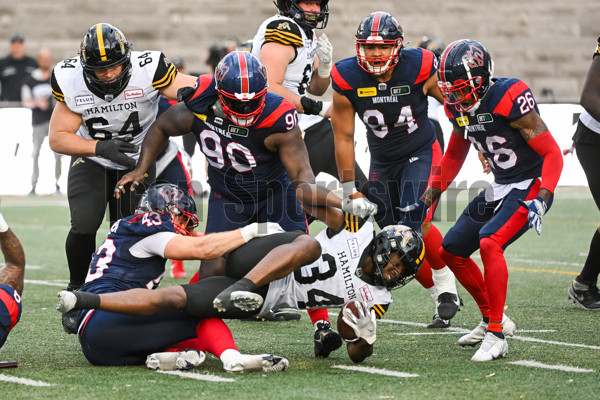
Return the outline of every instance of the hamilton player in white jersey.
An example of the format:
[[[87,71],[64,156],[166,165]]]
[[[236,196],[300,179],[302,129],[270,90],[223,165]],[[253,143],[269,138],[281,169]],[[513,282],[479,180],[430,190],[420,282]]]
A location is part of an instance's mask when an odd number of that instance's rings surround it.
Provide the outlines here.
[[[145,188],[141,187],[118,200],[113,197],[115,183],[134,166],[139,154],[139,145],[156,116],[160,94],[176,100],[178,88],[195,85],[196,78],[188,75],[178,74],[175,66],[159,51],[133,52],[123,33],[115,27],[107,23],[99,23],[91,27],[83,38],[78,57],[61,61],[54,68],[51,80],[53,95],[58,101],[50,120],[49,143],[54,152],[73,156],[68,178],[68,197],[71,219],[71,228],[66,240],[66,252],[70,275],[69,289],[78,289],[83,283],[95,248],[96,233],[103,221],[108,203],[111,224],[121,218],[131,215]],[[74,332],[74,317],[69,321],[63,317],[63,328],[69,332]],[[154,182],[154,170],[148,172],[148,183]]]

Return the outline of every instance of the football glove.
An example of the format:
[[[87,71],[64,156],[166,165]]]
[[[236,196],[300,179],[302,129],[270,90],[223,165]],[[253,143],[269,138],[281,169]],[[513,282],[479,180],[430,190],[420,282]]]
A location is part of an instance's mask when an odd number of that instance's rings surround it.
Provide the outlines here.
[[[328,38],[324,33],[319,38],[317,44],[316,50],[316,54],[319,60],[319,65],[317,70],[319,77],[324,78],[329,78],[330,74],[333,64],[333,47],[330,42]]]
[[[342,210],[349,213],[360,217],[364,219],[371,215],[377,214],[377,205],[371,202],[364,197],[360,197],[355,199],[351,199],[347,197],[342,200]]]
[[[95,151],[97,156],[100,156],[124,166],[130,169],[134,168],[136,164],[136,160],[126,154],[127,153],[138,153],[138,146],[128,142],[118,139],[112,139],[110,140],[99,140],[96,145]]]
[[[262,223],[253,223],[241,228],[241,233],[243,238],[247,242],[254,238],[270,235],[272,234],[284,232],[284,230],[278,223],[270,222],[264,222]]]
[[[405,225],[418,232],[421,232],[421,226],[427,214],[429,208],[425,205],[423,201],[419,200],[417,202],[408,206],[404,207],[397,207],[396,209],[400,211],[400,215],[399,224]]]
[[[369,308],[366,302],[355,301],[354,304],[358,313],[358,317],[348,308],[344,308],[345,315],[342,316],[343,321],[354,330],[357,337],[365,340],[368,344],[372,345],[376,340],[376,320],[375,311]]]
[[[528,210],[529,228],[535,228],[538,235],[541,235],[542,227],[542,218],[545,213],[547,209],[547,205],[542,198],[538,196],[538,197],[532,200],[524,201],[520,199],[519,200],[520,205]]]

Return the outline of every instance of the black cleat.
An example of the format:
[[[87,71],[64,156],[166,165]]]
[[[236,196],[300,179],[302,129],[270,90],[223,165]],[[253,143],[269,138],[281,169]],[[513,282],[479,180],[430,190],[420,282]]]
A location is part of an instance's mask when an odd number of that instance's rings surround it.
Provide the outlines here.
[[[77,323],[80,310],[70,310],[62,315],[62,323],[63,329],[66,333],[71,334],[76,334],[78,327]]]
[[[598,288],[595,283],[591,284],[587,284],[581,283],[576,280],[574,280],[568,290],[568,294],[570,299],[572,299],[574,303],[579,304],[583,308],[589,310],[600,310],[600,294]]]
[[[275,311],[271,310],[265,315],[259,315],[249,318],[243,320],[248,321],[265,321],[276,322],[296,320],[301,320],[301,314],[296,312],[284,311]]]
[[[433,316],[432,322],[426,326],[427,328],[434,329],[440,329],[447,328],[451,326],[450,320],[446,320],[442,319],[437,313]]]
[[[455,316],[456,312],[460,310],[461,300],[459,296],[455,294],[448,292],[444,292],[439,295],[437,301],[437,312],[439,316],[442,320],[450,320]]]
[[[331,328],[330,322],[317,322],[317,329],[314,335],[314,349],[316,357],[327,358],[331,352],[341,347],[342,343],[342,339],[339,333]]]

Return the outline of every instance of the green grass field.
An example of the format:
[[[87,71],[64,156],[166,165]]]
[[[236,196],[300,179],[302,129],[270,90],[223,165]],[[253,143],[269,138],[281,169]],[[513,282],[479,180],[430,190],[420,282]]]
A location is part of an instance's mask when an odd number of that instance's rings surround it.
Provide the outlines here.
[[[530,231],[507,250],[509,282],[506,312],[517,325],[516,337],[508,339],[509,353],[506,358],[487,363],[470,362],[475,349],[458,347],[455,340],[478,323],[480,317],[475,303],[461,286],[458,291],[466,304],[452,321],[452,328],[445,330],[425,329],[434,312],[434,305],[429,295],[416,281],[394,292],[395,302],[379,325],[374,355],[358,366],[371,369],[363,371],[342,369],[353,366],[342,347],[325,360],[313,357],[312,328],[306,313],[299,322],[228,322],[241,351],[247,353],[275,353],[289,358],[291,367],[285,373],[234,375],[224,373],[220,360],[212,356],[198,369],[191,371],[195,379],[158,373],[142,367],[94,367],[84,358],[75,335],[67,335],[62,330],[59,313],[55,311],[56,295],[67,284],[68,274],[63,244],[69,228],[68,206],[65,197],[4,197],[0,209],[22,242],[27,256],[27,265],[22,317],[0,352],[0,360],[20,362],[19,368],[0,370],[0,392],[3,399],[246,399],[568,399],[600,399],[600,314],[576,308],[567,297],[567,288],[582,267],[594,229],[600,224],[600,215],[587,189],[559,188],[553,207],[543,221],[543,233],[541,237]],[[456,211],[448,203],[442,206],[442,222],[436,222],[443,234],[453,225],[445,220],[447,215],[456,215],[466,203],[460,196]],[[186,262],[189,277],[197,267],[195,262]],[[106,222],[97,238],[99,244],[109,228]],[[183,281],[166,278],[161,286],[176,284]],[[321,224],[313,224],[313,234],[322,228]],[[480,264],[476,253],[473,258]]]

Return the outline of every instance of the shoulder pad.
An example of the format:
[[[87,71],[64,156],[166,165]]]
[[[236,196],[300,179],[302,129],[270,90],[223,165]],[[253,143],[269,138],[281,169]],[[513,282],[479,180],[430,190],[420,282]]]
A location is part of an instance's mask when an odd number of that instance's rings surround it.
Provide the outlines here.
[[[293,46],[297,48],[300,48],[304,46],[301,29],[296,23],[288,19],[276,19],[267,24],[265,35],[265,43],[270,42],[274,42]]]

